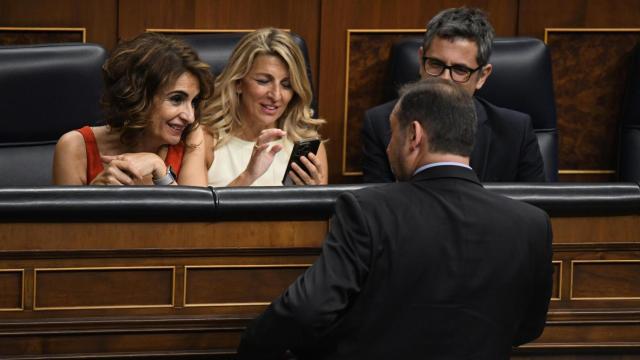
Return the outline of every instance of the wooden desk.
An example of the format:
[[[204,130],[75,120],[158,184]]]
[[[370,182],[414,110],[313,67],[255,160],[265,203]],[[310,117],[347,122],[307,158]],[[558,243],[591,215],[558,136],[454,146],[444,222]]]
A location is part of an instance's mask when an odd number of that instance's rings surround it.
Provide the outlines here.
[[[0,222],[0,358],[17,359],[57,358],[61,359],[102,357],[128,359],[146,356],[166,356],[190,358],[232,358],[244,326],[316,259],[328,226],[327,215],[318,219],[257,221],[245,218],[187,222],[110,222],[26,221],[22,219]],[[635,358],[640,351],[640,216],[635,214],[609,214],[605,211],[597,215],[553,216],[555,281],[547,327],[541,338],[516,350],[514,359],[576,359],[610,358],[617,353],[620,359]]]

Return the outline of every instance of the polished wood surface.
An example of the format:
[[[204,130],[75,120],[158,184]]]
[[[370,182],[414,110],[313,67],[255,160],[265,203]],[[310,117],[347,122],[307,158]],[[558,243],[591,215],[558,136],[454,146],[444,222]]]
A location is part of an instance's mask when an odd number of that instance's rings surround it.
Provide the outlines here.
[[[88,225],[84,223],[32,223],[28,225],[11,223],[0,223],[0,251],[58,251],[132,249],[168,249],[179,243],[179,249],[190,249],[209,248],[214,240],[215,249],[259,248],[290,247],[318,247],[327,228],[327,222],[281,221],[283,222],[257,222],[245,223],[241,222],[199,223],[100,223]],[[39,241],[24,241],[29,238]]]
[[[636,43],[640,42],[640,29],[625,31],[595,30],[591,31],[547,30],[547,43],[552,50],[553,76],[557,107],[559,140],[560,161],[559,165],[561,169],[569,169],[582,170],[586,169],[615,171],[617,164],[618,121],[621,117],[622,102],[627,79],[631,68],[630,55]]]
[[[129,39],[149,29],[176,29],[213,31],[236,30],[250,30],[268,26],[291,30],[304,38],[308,47],[312,73],[316,77],[313,84],[317,84],[319,43],[320,0],[307,0],[303,1],[291,0],[201,0],[197,1],[187,0],[158,0],[151,2],[143,0],[120,0],[118,11],[119,16],[118,31],[120,39]]]
[[[231,358],[245,325],[317,258],[328,225],[326,221],[232,221],[217,223],[0,223],[0,358],[48,354],[62,357],[109,355],[115,358],[159,354],[181,357],[206,356],[217,358]],[[516,358],[562,359],[570,352],[575,359],[589,359],[579,354],[598,351],[612,355],[621,354],[628,358],[640,347],[640,242],[640,215],[623,216],[553,217],[554,241],[554,287],[546,330],[540,339],[517,350]]]
[[[640,228],[640,217],[636,215],[629,215],[627,216],[605,217],[556,217],[551,219],[554,232],[554,244],[566,246],[590,244],[623,243],[637,243],[640,236],[635,229]]]
[[[80,43],[85,42],[86,33],[86,29],[82,28],[40,28],[36,27],[32,28],[10,27],[0,28],[0,45],[4,46],[19,45],[26,45],[75,42]]]
[[[584,33],[556,33],[550,37],[549,45],[551,51],[555,92],[558,114],[559,147],[559,166],[561,170],[596,170],[584,175],[560,175],[560,181],[614,181],[617,175],[601,173],[597,170],[617,170],[618,129],[621,99],[626,74],[629,70],[629,51],[638,38],[624,40],[615,38],[612,34],[604,35],[597,29],[633,29],[636,34],[640,27],[640,0],[573,0],[557,2],[553,1],[519,0],[518,35],[544,39],[545,29],[567,29],[588,30]]]
[[[519,36],[529,36],[543,39],[545,28],[640,28],[640,0],[571,0],[557,1],[519,0],[517,32]]]
[[[118,0],[113,0],[0,0],[0,27],[47,28],[86,28],[86,41],[99,44],[109,49],[117,44],[117,14]],[[23,35],[25,43],[58,42],[61,31],[55,30],[40,32],[34,32]],[[23,34],[24,32],[18,30],[14,34]],[[67,41],[69,39],[66,34],[63,40]],[[8,43],[0,39],[0,44]],[[8,34],[6,36],[16,36]]]
[[[73,223],[69,224],[43,223],[2,223],[0,244],[0,357],[48,355],[64,358],[71,356],[87,357],[111,354],[114,358],[135,356],[168,355],[174,356],[226,358],[232,355],[245,325],[292,281],[314,261],[327,228],[327,221],[297,221],[257,222],[186,223]]]

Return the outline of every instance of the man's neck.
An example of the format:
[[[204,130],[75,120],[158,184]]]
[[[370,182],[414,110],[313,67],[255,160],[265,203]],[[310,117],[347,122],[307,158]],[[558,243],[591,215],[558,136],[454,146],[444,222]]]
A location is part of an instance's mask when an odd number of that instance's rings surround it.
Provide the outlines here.
[[[420,165],[416,166],[413,173],[414,177],[417,173],[432,167],[444,165],[455,166],[459,166],[471,169],[469,166],[469,158],[462,156],[450,154],[428,154],[431,155],[421,160]]]
[[[446,162],[451,163],[459,163],[464,165],[469,166],[469,157],[454,154],[444,153],[430,153],[424,155],[416,168],[429,164]]]

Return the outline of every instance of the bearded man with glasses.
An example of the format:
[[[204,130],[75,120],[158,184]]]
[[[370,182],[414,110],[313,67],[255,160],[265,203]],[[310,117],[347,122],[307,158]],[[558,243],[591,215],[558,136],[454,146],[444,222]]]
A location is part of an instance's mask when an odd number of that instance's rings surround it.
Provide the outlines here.
[[[472,95],[484,85],[492,70],[492,66],[489,62],[494,35],[494,31],[484,12],[478,9],[464,7],[443,10],[428,22],[423,45],[418,54],[421,63],[420,74],[421,78],[438,77],[452,81]],[[478,126],[470,164],[482,182],[545,182],[544,165],[537,140],[532,128],[530,116],[513,110],[498,107],[479,97],[473,96]],[[394,182],[395,178],[391,170],[386,152],[390,137],[390,128],[389,117],[397,101],[397,99],[366,111],[362,132],[363,150],[363,170],[365,182]]]

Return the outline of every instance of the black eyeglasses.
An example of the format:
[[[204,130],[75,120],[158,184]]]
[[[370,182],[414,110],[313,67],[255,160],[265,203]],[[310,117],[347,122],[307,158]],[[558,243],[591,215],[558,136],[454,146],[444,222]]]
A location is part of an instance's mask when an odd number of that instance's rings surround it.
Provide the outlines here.
[[[424,56],[422,59],[423,61],[423,67],[426,73],[431,76],[437,77],[442,75],[445,70],[449,70],[450,76],[453,81],[459,83],[463,83],[468,82],[472,74],[484,67],[481,65],[474,69],[472,69],[462,65],[455,65],[449,66],[436,59]]]

